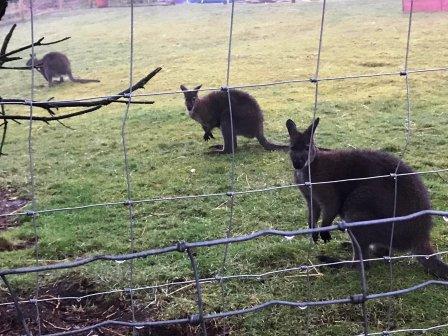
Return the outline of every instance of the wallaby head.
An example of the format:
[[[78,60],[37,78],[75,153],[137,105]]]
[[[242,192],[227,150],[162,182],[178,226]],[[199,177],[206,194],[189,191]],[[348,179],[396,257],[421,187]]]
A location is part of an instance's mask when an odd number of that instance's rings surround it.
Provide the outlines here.
[[[191,115],[194,106],[196,101],[198,98],[198,91],[202,86],[202,84],[198,86],[191,90],[188,89],[188,88],[183,85],[180,86],[180,88],[183,92],[185,100],[185,104],[187,109],[188,114]]]
[[[297,128],[295,123],[290,119],[287,120],[286,125],[290,138],[290,157],[293,165],[295,169],[301,169],[310,164],[314,159],[317,153],[317,149],[314,143],[314,133],[317,127],[319,122],[319,118],[317,118],[304,132],[300,132]]]
[[[26,66],[31,67],[33,63],[33,59],[34,60],[34,64],[35,66],[38,61],[35,54],[30,54],[30,59],[26,62]]]

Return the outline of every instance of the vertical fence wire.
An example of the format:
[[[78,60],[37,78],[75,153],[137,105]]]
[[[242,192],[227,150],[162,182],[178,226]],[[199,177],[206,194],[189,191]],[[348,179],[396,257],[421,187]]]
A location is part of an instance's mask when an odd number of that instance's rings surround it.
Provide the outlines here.
[[[2,137],[1,135],[0,146],[0,158],[5,155],[6,155],[3,151],[3,147],[6,139],[6,135],[8,127],[8,120],[4,119],[2,125],[1,123],[0,127],[3,126]],[[0,114],[5,117],[6,113],[4,105],[1,105],[0,108]],[[2,98],[3,97],[0,97],[0,101]]]
[[[194,315],[190,320],[190,324],[201,324],[201,330],[202,336],[207,336],[207,332],[205,322],[203,316],[204,316],[203,301],[202,290],[200,280],[199,272],[196,260],[192,251],[191,248],[187,248],[186,250],[189,258],[192,270],[194,274],[196,290],[197,299],[196,300],[198,311],[198,315]]]
[[[353,233],[351,229],[348,229],[347,232],[351,239],[354,251],[356,251],[357,258],[358,264],[357,264],[359,272],[362,294],[362,296],[357,300],[353,303],[360,303],[363,317],[363,323],[364,335],[367,336],[369,333],[369,321],[367,309],[366,304],[366,298],[368,294],[368,289],[365,270],[365,264],[363,252],[361,247],[356,237]]]
[[[32,336],[28,327],[25,320],[24,315],[20,307],[20,304],[17,295],[10,284],[5,275],[2,275],[1,278],[10,294],[13,300],[15,309],[16,311],[17,318],[21,324],[26,336]]]
[[[321,56],[323,41],[323,35],[325,18],[326,8],[326,0],[323,0],[321,14],[319,35],[318,48],[314,78],[310,81],[315,84],[314,97],[314,102],[312,112],[312,127],[313,129],[316,119],[318,107],[319,89],[319,80]],[[314,208],[313,191],[311,165],[311,151],[314,132],[311,130],[307,162],[308,166],[308,184],[310,196],[309,205],[309,212],[310,228],[315,228]],[[312,292],[311,285],[310,271],[307,267],[306,273],[307,277],[307,290],[308,300],[310,300]],[[311,259],[310,253],[314,243],[314,236],[319,233],[315,233],[309,237],[307,252],[307,260]],[[310,313],[308,309],[306,315],[307,334],[310,334],[311,322]]]
[[[35,190],[35,178],[34,163],[33,140],[32,134],[33,130],[33,109],[34,93],[35,77],[34,36],[34,13],[33,0],[30,0],[29,4],[30,8],[30,24],[31,46],[32,59],[31,66],[31,78],[30,101],[29,117],[28,138],[28,149],[29,171],[29,181],[31,204],[31,211],[30,213],[32,224],[34,231],[35,241],[34,250],[36,266],[39,266],[39,231],[35,212],[37,208]],[[34,301],[35,306],[38,335],[42,334],[40,311],[38,303],[40,292],[40,275],[38,271],[36,274]]]
[[[234,220],[235,194],[235,176],[236,172],[235,155],[235,139],[236,135],[235,133],[231,98],[231,94],[229,88],[231,64],[233,31],[234,23],[235,0],[231,0],[231,7],[229,29],[228,49],[227,56],[226,83],[226,87],[222,88],[227,94],[230,124],[231,148],[231,158],[229,178],[229,191],[227,194],[229,197],[229,216],[228,225],[226,231],[226,238],[229,238],[232,234]],[[219,273],[220,277],[226,272],[226,266],[228,258],[229,248],[229,244],[225,244],[223,258]],[[226,292],[224,287],[224,283],[220,281],[222,297],[222,308],[224,309],[226,297]],[[225,149],[225,144],[223,150]]]
[[[402,150],[399,156],[400,160],[404,158],[410,143],[411,137],[411,104],[410,89],[408,68],[409,60],[410,46],[413,14],[414,0],[411,0],[408,22],[404,66],[402,73],[405,78],[406,102],[405,127],[405,142]],[[389,256],[388,260],[389,264],[389,291],[392,291],[395,281],[393,266],[393,260],[390,258],[394,256],[393,246],[394,238],[395,222],[392,221],[389,245]],[[401,161],[398,161],[393,177],[394,181],[394,192],[393,217],[396,217],[397,213],[398,191],[398,174],[401,162]],[[389,299],[387,318],[387,329],[392,328],[392,321],[393,299]]]
[[[134,206],[132,200],[131,178],[130,173],[128,151],[126,132],[126,128],[130,107],[132,100],[132,93],[131,89],[133,84],[134,49],[134,0],[130,0],[130,33],[129,78],[129,90],[127,102],[122,118],[121,129],[121,137],[124,160],[124,169],[126,184],[127,200],[126,204],[128,208],[129,216],[129,234],[131,253],[135,253],[135,221]],[[132,321],[135,323],[135,306],[133,290],[134,286],[134,261],[133,259],[129,261],[129,285],[128,292],[131,304]],[[134,325],[132,329],[133,336],[134,335],[138,334]]]

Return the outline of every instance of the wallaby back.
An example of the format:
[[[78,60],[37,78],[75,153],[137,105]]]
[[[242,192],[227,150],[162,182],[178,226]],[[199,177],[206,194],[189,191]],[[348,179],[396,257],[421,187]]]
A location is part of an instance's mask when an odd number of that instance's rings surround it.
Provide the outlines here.
[[[299,132],[292,121],[288,120],[287,125],[291,141],[290,156],[295,169],[295,183],[321,182],[349,180],[345,182],[312,185],[312,199],[308,187],[300,188],[307,201],[309,209],[309,226],[314,227],[322,214],[322,226],[331,225],[337,215],[347,222],[370,220],[406,215],[431,208],[428,192],[421,179],[410,167],[398,158],[385,152],[368,150],[341,150],[321,151],[314,144],[313,135],[319,121],[318,119],[304,133]],[[425,215],[411,220],[395,222],[394,226],[392,246],[396,250],[411,251],[417,254],[434,254],[430,241],[430,233],[432,226],[431,216]],[[392,233],[392,225],[388,223],[357,227],[351,229],[360,246],[363,259],[369,258],[370,245],[389,247]],[[426,269],[437,276],[446,278],[448,274],[448,266],[436,257],[419,259]],[[325,242],[331,239],[331,235],[327,232],[320,235]],[[355,258],[360,260],[361,254],[355,250]],[[395,171],[398,175],[407,174],[403,176],[396,176]],[[319,239],[316,234],[313,239]]]

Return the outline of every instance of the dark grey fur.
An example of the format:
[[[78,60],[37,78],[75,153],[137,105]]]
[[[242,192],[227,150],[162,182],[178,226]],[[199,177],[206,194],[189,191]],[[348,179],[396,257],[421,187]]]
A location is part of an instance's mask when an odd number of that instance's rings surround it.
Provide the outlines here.
[[[229,107],[228,96],[227,91],[222,91],[212,92],[201,98],[198,97],[198,91],[201,85],[191,90],[182,85],[180,87],[184,94],[187,111],[189,116],[201,124],[204,131],[204,140],[206,141],[213,137],[212,130],[216,127],[220,128],[224,141],[224,146],[219,145],[214,147],[218,149],[214,152],[226,154],[232,153],[232,131]],[[236,152],[237,146],[237,140],[236,136],[239,135],[249,138],[257,138],[260,144],[267,150],[288,150],[288,145],[275,144],[268,141],[264,135],[263,126],[263,114],[257,102],[252,96],[245,92],[238,90],[230,90],[230,98],[232,111],[233,131],[233,139],[234,149]]]
[[[321,151],[314,144],[313,135],[320,119],[316,119],[315,123],[309,126],[305,132],[298,131],[293,121],[289,119],[286,124],[290,137],[290,157],[295,170],[295,182],[301,184],[310,181],[308,168],[311,169],[312,182],[319,182],[394,174],[398,164],[398,174],[414,172],[411,168],[398,158],[385,152],[368,150],[339,150]],[[394,213],[395,182],[393,177],[325,184],[313,185],[312,193],[313,205],[313,221],[311,221],[311,209],[309,187],[299,187],[308,204],[309,218],[309,226],[313,229],[322,213],[322,226],[330,226],[337,215],[347,222],[352,222],[392,217]],[[414,219],[395,223],[394,233],[392,246],[394,250],[405,251],[426,255],[435,253],[430,241],[430,232],[432,228],[432,217],[428,215]],[[426,188],[418,175],[398,176],[397,186],[396,216],[402,216],[431,208],[429,196]],[[361,248],[362,256],[354,249],[354,260],[368,259],[371,245],[378,251],[389,247],[392,228],[391,224],[377,224],[351,229]],[[448,279],[448,265],[444,264],[436,255],[427,259],[423,257],[417,258],[427,271],[443,279]],[[331,239],[329,232],[323,232],[320,237],[326,242]],[[314,240],[318,241],[318,235],[313,235]]]
[[[97,82],[101,81],[94,79],[80,79],[74,78],[72,74],[70,62],[66,55],[62,53],[58,52],[51,52],[44,55],[42,59],[38,59],[34,56],[30,55],[31,58],[27,61],[26,65],[31,67],[33,58],[34,58],[34,68],[39,71],[42,75],[48,82],[51,87],[53,84],[53,77],[59,77],[59,83],[62,83],[64,80],[63,76],[67,76],[72,82],[82,83]]]

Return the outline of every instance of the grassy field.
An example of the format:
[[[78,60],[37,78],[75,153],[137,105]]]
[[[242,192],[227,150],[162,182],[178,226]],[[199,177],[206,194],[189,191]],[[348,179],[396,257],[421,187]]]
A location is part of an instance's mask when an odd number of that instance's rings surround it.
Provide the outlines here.
[[[115,105],[66,122],[74,131],[57,124],[34,123],[32,136],[35,167],[37,209],[69,207],[126,199],[126,184],[120,131],[125,106]],[[225,192],[230,189],[231,156],[207,156],[208,144],[203,143],[201,127],[185,115],[182,95],[154,96],[155,105],[131,105],[126,129],[133,199]],[[230,6],[218,5],[177,6],[136,8],[134,81],[160,65],[164,68],[140,93],[178,90],[180,84],[218,87],[225,84]],[[310,78],[315,72],[321,8],[320,2],[303,2],[294,4],[236,5],[236,10],[230,79],[232,85]],[[39,17],[35,23],[36,37],[44,36],[49,40],[72,36],[67,42],[37,49],[38,57],[49,51],[63,51],[71,59],[74,76],[100,79],[101,83],[82,84],[69,83],[49,88],[41,76],[36,73],[35,99],[69,99],[113,94],[124,89],[129,82],[129,11],[125,8],[81,10]],[[400,154],[405,144],[406,91],[404,77],[388,77],[321,82],[318,112],[321,120],[317,137],[320,146],[335,148],[374,148]],[[323,41],[321,77],[400,71],[404,63],[408,17],[401,12],[401,1],[329,1]],[[44,214],[37,217],[41,263],[51,263],[96,254],[124,253],[130,251],[128,210],[120,205]],[[147,203],[136,206],[135,249],[142,250],[166,246],[181,240],[196,241],[223,237],[226,233],[230,211],[227,196]],[[226,282],[226,304],[221,308],[221,288],[216,284],[204,285],[205,311],[209,312],[249,307],[271,299],[302,301],[338,298],[361,292],[356,270],[322,271],[308,280],[299,272],[274,276],[264,281]],[[411,140],[403,158],[418,171],[447,167],[448,84],[446,71],[410,75],[411,106]],[[228,327],[233,335],[352,335],[362,331],[360,307],[350,305],[334,305],[304,310],[288,308],[272,308],[259,313],[217,322]],[[351,257],[339,244],[348,238],[338,232],[330,243],[311,246],[305,236],[293,239],[267,238],[230,246],[226,274],[258,273],[317,261],[316,256],[321,253]],[[295,188],[237,196],[232,234],[239,235],[267,228],[291,230],[306,226],[305,202]],[[387,324],[388,305],[393,307],[393,322],[397,328],[422,327],[446,323],[448,296],[445,288],[433,287],[391,300],[380,300],[367,303],[371,330],[382,331]],[[248,89],[264,109],[268,139],[287,142],[286,119],[291,118],[304,128],[313,117],[314,85],[307,83]],[[247,190],[291,183],[293,170],[286,153],[266,152],[253,140],[239,139],[239,148],[235,156],[236,190]],[[441,67],[448,65],[448,13],[418,14],[414,16],[409,62],[410,69]],[[0,157],[0,188],[14,188],[19,196],[29,195],[28,126],[11,123],[4,150],[9,155]],[[42,273],[42,283],[52,283],[60,278],[67,282],[85,279],[98,290],[128,287],[128,264],[97,262],[70,272]],[[142,286],[192,278],[188,257],[176,253],[136,261],[134,286]],[[194,287],[187,287],[175,292],[139,292],[136,303],[148,309],[153,319],[184,317],[195,312]],[[30,72],[1,71],[0,91],[2,97],[30,97]],[[395,287],[406,287],[430,279],[416,262],[400,261],[394,265]],[[447,209],[448,178],[446,174],[423,175],[435,209]],[[196,250],[201,277],[208,277],[220,272],[224,247]],[[34,248],[0,252],[0,268],[35,265]],[[378,262],[368,273],[369,292],[389,291],[389,266]],[[14,243],[34,237],[34,229],[29,218],[19,217],[20,226],[0,232],[0,237]],[[438,250],[448,250],[448,230],[442,219],[437,219],[432,238]],[[29,43],[29,24],[18,25],[10,48]],[[10,277],[14,287],[24,293],[34,285],[34,276]],[[28,109],[8,108],[7,113],[27,114]],[[4,36],[10,27],[0,25],[0,36]]]

